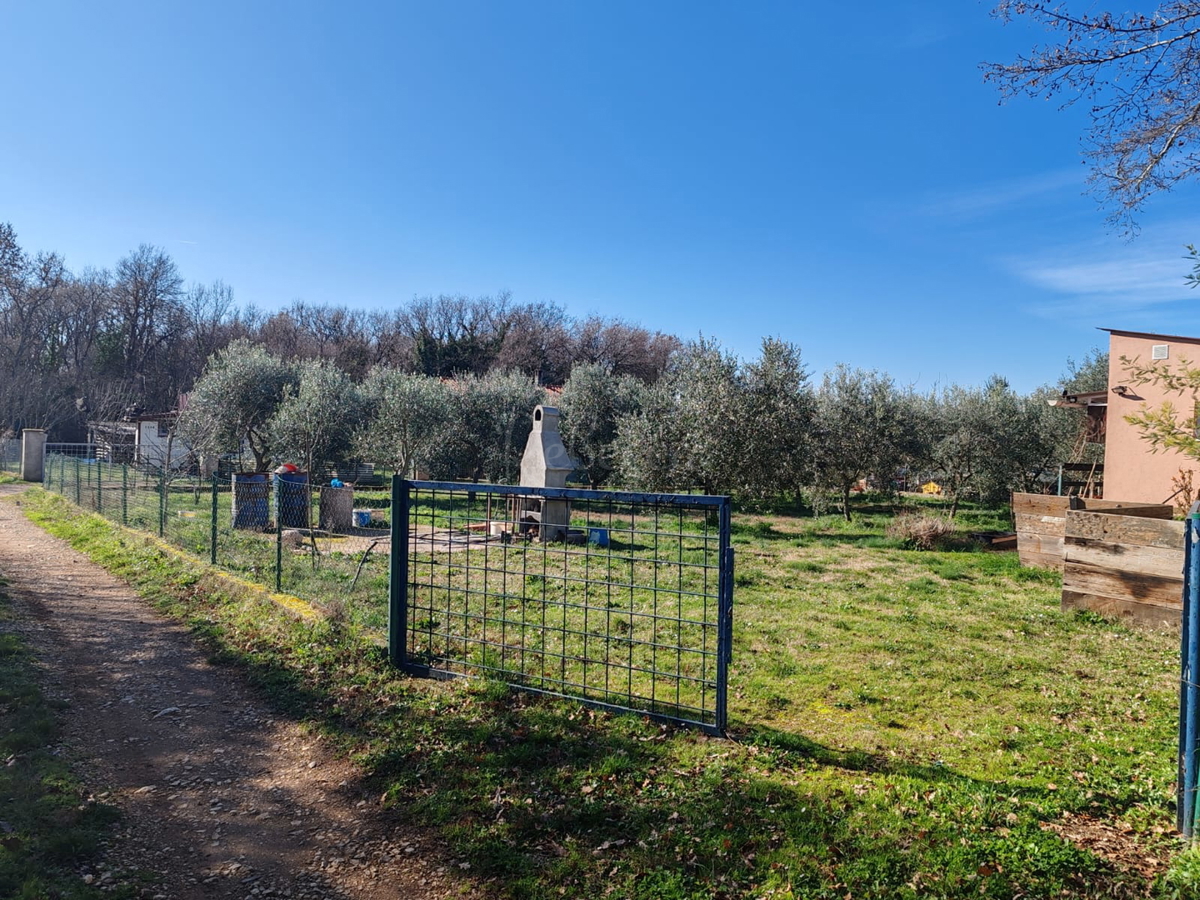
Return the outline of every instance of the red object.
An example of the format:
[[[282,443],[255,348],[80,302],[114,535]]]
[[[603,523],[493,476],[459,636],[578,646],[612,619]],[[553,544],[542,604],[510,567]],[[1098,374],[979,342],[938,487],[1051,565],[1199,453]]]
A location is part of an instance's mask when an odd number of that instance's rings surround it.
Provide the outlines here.
[[[296,465],[289,463],[284,463],[275,469],[273,474],[279,475],[296,473],[300,470]]]

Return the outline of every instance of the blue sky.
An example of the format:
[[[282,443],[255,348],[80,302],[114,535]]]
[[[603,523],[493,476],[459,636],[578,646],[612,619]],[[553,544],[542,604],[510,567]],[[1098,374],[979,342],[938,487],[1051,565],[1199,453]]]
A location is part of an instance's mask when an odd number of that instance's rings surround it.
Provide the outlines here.
[[[864,0],[841,13],[836,5],[654,2],[232,3],[0,2],[0,50],[9,84],[0,94],[0,221],[12,222],[26,250],[59,250],[72,268],[110,266],[142,242],[166,248],[188,281],[225,280],[239,301],[272,311],[296,300],[383,309],[424,294],[512,292],[517,301],[556,301],[576,316],[600,312],[692,338],[702,333],[749,358],[765,334],[796,341],[816,374],[838,362],[881,370],[925,390],[940,382],[979,383],[995,371],[1024,391],[1056,378],[1071,358],[1105,342],[1097,326],[1200,335],[1200,297],[1185,288],[1184,244],[1200,241],[1195,188],[1154,200],[1135,242],[1110,229],[1087,188],[1080,146],[1086,110],[1026,99],[1001,106],[977,66],[1027,50],[1037,33],[993,21],[987,2]]]

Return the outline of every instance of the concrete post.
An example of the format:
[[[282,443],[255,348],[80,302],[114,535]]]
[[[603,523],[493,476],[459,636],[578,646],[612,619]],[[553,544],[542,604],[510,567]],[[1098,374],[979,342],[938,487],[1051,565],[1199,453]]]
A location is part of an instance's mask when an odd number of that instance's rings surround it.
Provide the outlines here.
[[[22,429],[21,477],[25,482],[42,482],[44,477],[44,469],[46,434],[45,429]]]

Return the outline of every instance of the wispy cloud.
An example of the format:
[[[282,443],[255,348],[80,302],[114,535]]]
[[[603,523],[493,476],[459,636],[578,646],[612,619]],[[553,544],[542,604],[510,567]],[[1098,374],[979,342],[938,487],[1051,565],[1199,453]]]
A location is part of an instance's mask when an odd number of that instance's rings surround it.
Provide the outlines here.
[[[178,243],[190,245],[196,245],[199,243],[196,241],[186,240],[180,239],[176,239],[175,242]]]
[[[1178,238],[1144,237],[1134,242],[1066,245],[1050,249],[1031,257],[1009,257],[1003,264],[1020,279],[1049,297],[1028,307],[1032,313],[1050,317],[1072,314],[1108,314],[1123,317],[1162,309],[1172,304],[1187,303],[1189,318],[1198,298],[1190,295],[1183,279],[1192,266],[1183,258],[1186,252]],[[1173,235],[1190,233],[1191,225],[1169,229]],[[1113,327],[1123,327],[1114,320]]]
[[[959,219],[973,219],[996,212],[1028,204],[1070,190],[1083,193],[1085,174],[1081,168],[1071,168],[1012,179],[1008,179],[977,186],[934,194],[918,207],[925,215]]]

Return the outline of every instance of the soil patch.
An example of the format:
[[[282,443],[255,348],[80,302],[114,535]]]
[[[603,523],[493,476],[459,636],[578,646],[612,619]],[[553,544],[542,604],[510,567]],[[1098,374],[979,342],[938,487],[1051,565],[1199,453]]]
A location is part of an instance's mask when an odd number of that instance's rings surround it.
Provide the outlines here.
[[[184,627],[155,613],[134,591],[61,541],[46,534],[21,515],[18,485],[0,485],[0,567],[17,613],[16,628],[23,633],[43,667],[45,692],[66,702],[64,747],[96,797],[119,807],[125,816],[100,866],[79,872],[82,879],[103,884],[135,884],[142,896],[161,899],[281,897],[365,900],[438,898],[472,892],[460,874],[466,865],[442,855],[436,834],[404,823],[398,810],[380,810],[378,797],[367,794],[361,772],[295,723],[277,718],[236,672],[209,664]]]

